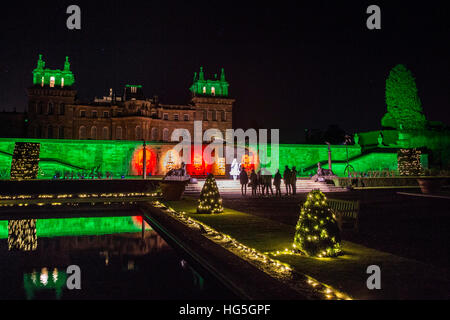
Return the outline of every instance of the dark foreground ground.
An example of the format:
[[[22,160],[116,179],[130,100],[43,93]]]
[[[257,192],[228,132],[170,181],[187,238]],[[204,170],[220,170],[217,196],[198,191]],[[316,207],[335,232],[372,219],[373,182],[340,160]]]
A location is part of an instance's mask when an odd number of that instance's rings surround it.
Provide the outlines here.
[[[420,190],[395,190],[360,190],[342,193],[328,193],[326,197],[335,199],[360,200],[360,233],[347,232],[342,235],[344,239],[361,244],[368,247],[395,254],[402,257],[414,259],[440,267],[450,269],[450,249],[448,240],[450,228],[450,199],[420,197],[400,194],[396,193],[400,191],[420,193]],[[292,197],[285,197],[281,199],[269,198],[224,198],[224,206],[291,225],[296,225],[300,209],[299,204],[305,199],[306,193]]]

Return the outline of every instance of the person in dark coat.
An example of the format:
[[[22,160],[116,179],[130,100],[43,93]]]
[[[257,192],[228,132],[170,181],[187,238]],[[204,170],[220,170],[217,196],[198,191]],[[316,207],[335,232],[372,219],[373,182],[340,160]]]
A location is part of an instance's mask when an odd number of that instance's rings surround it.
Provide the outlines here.
[[[241,187],[241,191],[242,195],[246,195],[247,189],[247,185],[249,180],[247,172],[243,169],[245,168],[241,168],[241,172],[240,172],[239,176]]]
[[[250,175],[250,182],[252,190],[252,196],[255,195],[257,195],[258,179],[258,177],[254,169],[253,169]]]
[[[290,184],[291,176],[291,171],[287,165],[286,164],[285,169],[283,174],[283,178],[286,189],[286,194],[289,195],[290,195],[292,191],[291,190],[291,182]]]
[[[270,172],[266,169],[264,167],[263,176],[262,174],[263,180],[263,196],[264,194],[264,190],[265,190],[267,195],[269,195],[269,189],[271,193],[271,195],[273,195],[272,182],[272,176]]]
[[[297,171],[295,166],[294,165],[291,171],[291,177],[290,181],[292,190],[292,194],[295,195],[296,193],[296,185],[297,175]]]
[[[274,177],[274,179],[273,183],[275,187],[276,191],[276,196],[280,196],[281,198],[281,187],[280,189],[281,184],[281,180],[282,178],[279,169],[278,169]]]
[[[262,190],[264,185],[263,182],[263,177],[261,172],[261,168],[259,171],[258,169],[257,176],[257,193],[260,194],[264,194],[264,190]]]

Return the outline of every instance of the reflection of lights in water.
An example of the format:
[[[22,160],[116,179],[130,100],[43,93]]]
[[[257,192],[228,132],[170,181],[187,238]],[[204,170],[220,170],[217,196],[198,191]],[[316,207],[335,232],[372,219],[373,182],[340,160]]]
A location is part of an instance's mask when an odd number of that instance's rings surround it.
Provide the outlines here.
[[[48,272],[47,268],[43,267],[45,268],[42,268],[40,276],[40,283],[42,283],[45,287],[48,283]]]
[[[57,282],[58,278],[58,272],[57,268],[54,268],[52,275],[53,281],[53,282]]]
[[[143,218],[142,216],[132,216],[132,220],[135,226],[138,227],[142,228]],[[151,227],[147,224],[149,223],[145,222],[145,230],[151,230]]]
[[[37,276],[36,277],[36,272],[33,268],[33,271],[31,275],[31,279],[34,284],[36,284]]]
[[[128,270],[134,270],[135,266],[135,264],[134,260],[129,260],[128,263]]]
[[[187,264],[188,263],[184,260],[181,260],[180,263],[182,267],[182,268],[186,268]]]
[[[109,264],[109,252],[107,251],[102,251],[98,254],[100,254],[100,256],[104,256],[105,258],[105,266],[108,266]]]

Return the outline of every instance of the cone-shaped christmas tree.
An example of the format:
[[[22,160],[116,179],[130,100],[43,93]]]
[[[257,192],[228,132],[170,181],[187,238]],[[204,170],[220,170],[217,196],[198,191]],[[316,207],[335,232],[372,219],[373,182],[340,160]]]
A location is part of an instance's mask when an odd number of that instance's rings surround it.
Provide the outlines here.
[[[222,200],[214,177],[212,174],[208,174],[207,178],[201,192],[197,209],[197,213],[209,213],[207,214],[215,213],[219,213],[223,212]]]
[[[326,257],[336,256],[341,253],[340,238],[340,233],[335,219],[331,210],[327,204],[325,195],[319,190],[312,190],[308,195],[306,200],[302,207],[296,229],[294,240],[294,247],[300,250],[309,256]]]

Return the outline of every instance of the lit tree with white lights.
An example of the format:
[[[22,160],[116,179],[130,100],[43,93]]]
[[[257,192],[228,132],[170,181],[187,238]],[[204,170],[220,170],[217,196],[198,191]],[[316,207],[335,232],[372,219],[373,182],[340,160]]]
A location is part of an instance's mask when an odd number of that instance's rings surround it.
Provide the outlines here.
[[[310,256],[327,257],[338,256],[341,252],[341,248],[340,244],[341,240],[338,226],[334,216],[326,201],[325,195],[319,190],[312,190],[308,195],[306,200],[302,207],[296,229],[294,240],[294,248],[295,248]]]
[[[222,200],[219,192],[215,178],[212,174],[208,174],[207,178],[201,192],[197,209],[197,213],[205,213],[210,214],[219,213],[223,212]]]

